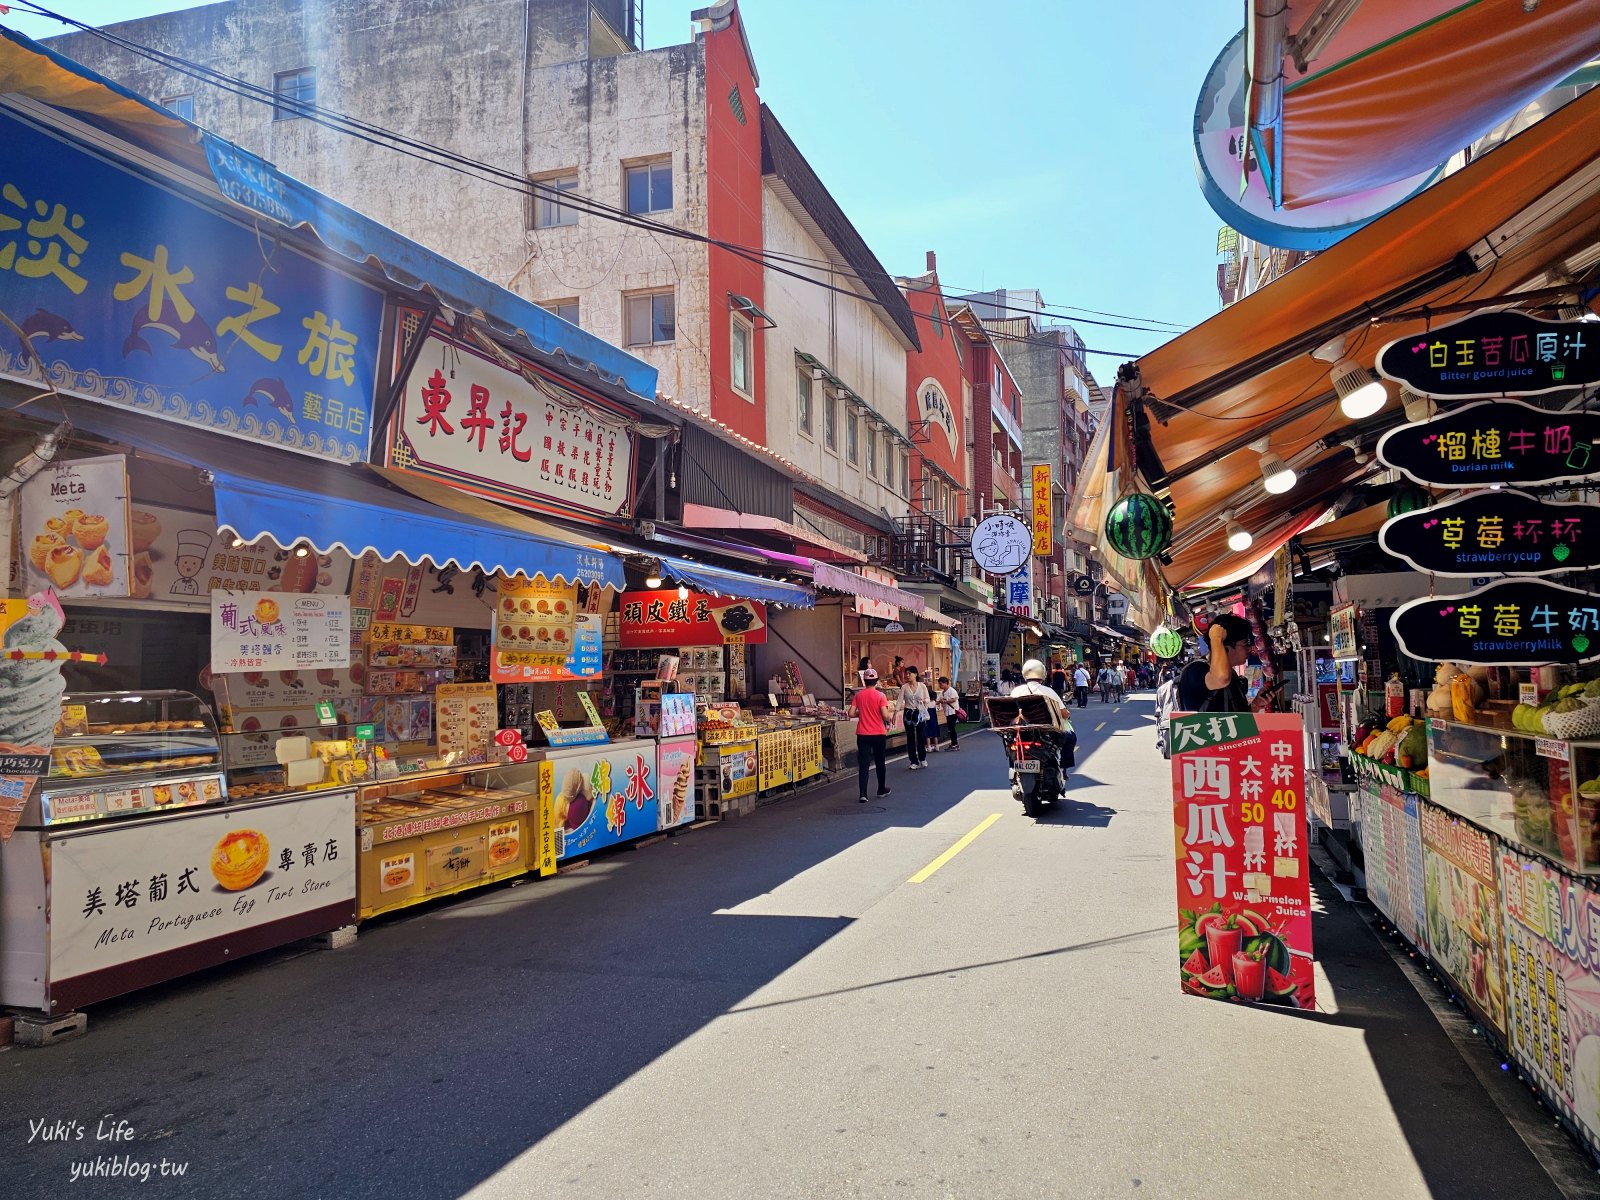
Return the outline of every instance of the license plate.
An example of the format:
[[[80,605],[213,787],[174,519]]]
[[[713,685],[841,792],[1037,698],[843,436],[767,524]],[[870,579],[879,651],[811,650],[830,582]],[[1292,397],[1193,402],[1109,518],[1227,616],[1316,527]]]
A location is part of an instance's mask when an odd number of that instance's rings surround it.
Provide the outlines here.
[[[1016,767],[1017,771],[1021,773],[1039,773],[1041,770],[1041,762],[1034,760],[1025,760],[1018,763]]]

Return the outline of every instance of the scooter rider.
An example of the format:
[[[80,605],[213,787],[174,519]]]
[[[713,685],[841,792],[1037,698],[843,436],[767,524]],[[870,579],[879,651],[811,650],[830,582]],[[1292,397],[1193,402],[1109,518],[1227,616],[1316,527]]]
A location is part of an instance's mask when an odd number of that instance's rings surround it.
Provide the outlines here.
[[[1030,659],[1023,664],[1022,671],[1023,682],[1013,688],[1011,694],[1012,698],[1032,695],[1043,697],[1050,708],[1055,724],[1059,750],[1059,759],[1065,779],[1065,768],[1075,765],[1075,752],[1077,736],[1071,722],[1066,704],[1062,697],[1045,682],[1048,674],[1044,663],[1037,659]]]

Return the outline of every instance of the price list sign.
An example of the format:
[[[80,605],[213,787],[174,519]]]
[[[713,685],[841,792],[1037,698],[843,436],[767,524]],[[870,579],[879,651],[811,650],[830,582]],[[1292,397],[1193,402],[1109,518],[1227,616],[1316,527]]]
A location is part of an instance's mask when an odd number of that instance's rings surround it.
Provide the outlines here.
[[[350,666],[350,600],[346,597],[215,590],[211,594],[211,666],[214,673]]]

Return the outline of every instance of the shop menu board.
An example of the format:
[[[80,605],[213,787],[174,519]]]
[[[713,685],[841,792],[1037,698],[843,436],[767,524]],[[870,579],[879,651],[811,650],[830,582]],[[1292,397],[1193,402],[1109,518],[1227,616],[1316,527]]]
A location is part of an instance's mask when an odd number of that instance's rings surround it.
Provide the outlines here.
[[[1512,399],[1465,405],[1440,414],[1427,421],[1400,426],[1385,433],[1376,445],[1379,461],[1426,485],[1457,488],[1504,484],[1538,484],[1580,479],[1600,470],[1600,456],[1594,445],[1600,438],[1600,412],[1555,412]]]
[[[1359,648],[1356,629],[1357,625],[1357,607],[1353,604],[1344,604],[1331,609],[1329,616],[1331,647],[1332,656],[1337,662],[1359,658]]]
[[[299,595],[217,590],[211,592],[211,669],[214,674],[292,668],[299,670],[321,667],[341,668],[350,666],[350,602],[348,597]]]
[[[280,240],[268,245],[254,220],[233,218],[190,201],[170,185],[59,138],[9,113],[0,116],[0,141],[12,170],[0,198],[0,229],[13,230],[0,243],[0,309],[15,314],[54,387],[116,408],[347,464],[368,460],[385,292],[329,268],[317,253],[307,254]],[[40,368],[9,332],[0,341],[0,374],[37,382]],[[216,140],[206,146],[218,170],[255,173],[248,156]],[[282,196],[272,197],[273,215],[280,218]]]
[[[1600,596],[1539,579],[1508,578],[1463,595],[1420,599],[1399,606],[1390,617],[1391,627],[1404,653],[1427,662],[1455,662],[1480,665],[1534,665],[1553,662],[1581,663],[1600,659]]]
[[[689,592],[682,598],[674,591],[652,590],[623,592],[619,612],[619,645],[623,648],[683,647],[767,642],[767,609],[761,602]]]
[[[1384,551],[1429,574],[1472,577],[1498,574],[1539,575],[1600,567],[1600,519],[1593,504],[1545,501],[1513,488],[1475,493],[1389,519],[1379,531],[1379,542]]]
[[[541,804],[548,804],[556,859],[566,859],[657,831],[659,821],[657,743],[652,740],[637,740],[623,744],[552,752],[541,766]]]
[[[498,725],[497,689],[493,683],[441,684],[435,694],[436,743],[439,754],[456,763],[470,761],[487,761],[491,742]]]
[[[1304,735],[1301,719],[1293,714],[1220,713],[1173,716],[1170,723],[1176,849],[1180,978],[1185,993],[1219,999],[1313,1009],[1312,935],[1306,813]]]
[[[540,577],[534,581],[501,579],[494,623],[490,678],[497,683],[558,682],[599,676],[603,660],[603,619],[598,613],[582,611],[576,585],[549,584]],[[598,589],[590,589],[591,599],[597,602],[602,594]]]
[[[1427,802],[1421,804],[1427,949],[1434,962],[1453,979],[1462,996],[1481,1018],[1503,1035],[1506,1028],[1504,977],[1501,959],[1502,925],[1495,876],[1496,864],[1495,845],[1490,835]]]
[[[698,744],[695,737],[691,737],[660,741],[657,752],[660,780],[658,792],[659,808],[659,829],[664,830],[677,827],[693,821],[695,814],[695,797],[694,790]]]
[[[131,509],[132,597],[164,604],[208,608],[210,591],[225,590],[344,595],[351,579],[351,559],[343,550],[298,555],[267,537],[248,544],[218,531],[214,514],[170,508],[135,501]]]
[[[1425,951],[1428,947],[1425,902],[1425,882],[1419,797],[1388,784],[1366,779],[1362,785],[1362,826],[1361,833],[1367,890],[1375,905],[1392,921],[1412,944]]]
[[[65,600],[93,597],[127,597],[130,593],[130,543],[128,481],[124,456],[112,456],[60,461],[41,471],[20,488],[19,542],[27,589],[51,588]]]
[[[1600,381],[1600,342],[1592,323],[1581,321],[1549,321],[1514,311],[1479,312],[1458,321],[1387,343],[1380,351],[1375,366],[1384,377],[1401,382],[1420,394],[1443,398],[1468,398],[1536,394],[1582,387]]]
[[[151,823],[126,823],[97,828],[92,836],[59,838],[51,844],[50,976],[53,990],[67,981],[95,974],[92,985],[72,991],[73,1003],[84,1003],[128,990],[149,979],[124,982],[99,973],[156,955],[208,943],[275,921],[338,906],[324,930],[354,920],[356,865],[354,797],[350,791],[327,791],[298,798],[291,802],[198,809],[192,815]],[[225,960],[219,948],[214,961]]]
[[[1600,894],[1573,878],[1501,844],[1497,858],[1505,916],[1507,1035],[1514,1056],[1577,1129],[1592,1152],[1600,1149]]]

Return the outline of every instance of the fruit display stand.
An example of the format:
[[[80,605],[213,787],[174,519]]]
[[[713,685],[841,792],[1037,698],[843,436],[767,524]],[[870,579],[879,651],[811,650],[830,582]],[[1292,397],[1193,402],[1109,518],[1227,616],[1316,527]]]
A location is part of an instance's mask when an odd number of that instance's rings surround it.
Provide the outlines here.
[[[523,874],[538,863],[538,763],[528,763],[406,775],[360,788],[357,811],[360,858],[358,878],[358,915],[362,919]]]

